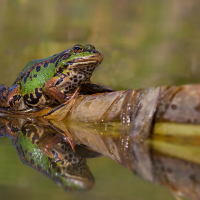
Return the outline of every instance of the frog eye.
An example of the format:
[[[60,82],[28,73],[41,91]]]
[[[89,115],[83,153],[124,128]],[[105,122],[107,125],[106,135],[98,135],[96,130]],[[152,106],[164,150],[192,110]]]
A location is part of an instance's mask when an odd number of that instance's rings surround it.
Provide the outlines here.
[[[83,51],[83,49],[84,49],[82,45],[76,45],[73,47],[73,51],[76,53],[79,53]]]
[[[95,47],[93,45],[87,44],[86,46],[85,44],[85,49],[95,50]]]

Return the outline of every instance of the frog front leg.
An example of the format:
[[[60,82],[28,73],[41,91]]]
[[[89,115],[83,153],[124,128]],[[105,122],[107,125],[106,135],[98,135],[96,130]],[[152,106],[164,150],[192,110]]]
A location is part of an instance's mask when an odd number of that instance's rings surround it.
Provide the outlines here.
[[[9,88],[7,86],[3,85],[0,86],[0,107],[8,108],[18,110],[22,110],[26,109],[26,107],[23,100],[21,93],[20,87],[19,84],[16,84]]]
[[[44,87],[43,90],[47,95],[49,98],[62,104],[58,106],[51,111],[46,114],[45,116],[46,116],[50,114],[59,108],[67,104],[75,97],[79,90],[79,88],[78,84],[72,84],[73,82],[69,77],[65,75],[60,73],[61,74],[58,74],[54,77],[52,78],[48,81],[47,82]]]
[[[78,84],[75,85],[71,79],[67,76],[61,73],[58,73],[58,74],[45,83],[45,84],[43,88],[43,93],[45,93],[48,97],[56,102],[61,103],[61,104],[64,103],[70,99],[76,91],[78,87]]]

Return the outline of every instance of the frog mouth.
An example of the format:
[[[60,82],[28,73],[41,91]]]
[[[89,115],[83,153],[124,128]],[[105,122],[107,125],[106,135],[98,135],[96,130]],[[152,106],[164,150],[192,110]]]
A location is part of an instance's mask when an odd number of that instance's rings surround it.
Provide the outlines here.
[[[82,73],[92,73],[96,67],[98,67],[101,62],[102,61],[95,61],[90,60],[88,61],[81,62],[69,63],[69,65],[67,67],[68,70],[79,71]]]
[[[67,63],[68,67],[66,68],[71,67],[81,67],[81,66],[85,67],[86,65],[89,66],[93,66],[94,68],[98,66],[100,63],[101,65],[101,63],[103,59],[103,55],[99,52],[97,53],[96,54],[83,57],[78,57]]]
[[[77,66],[78,65],[82,66],[89,65],[98,65],[102,62],[100,61],[94,60],[96,61],[92,60],[87,60],[89,61],[85,60],[87,61],[78,62],[70,63],[70,65]]]

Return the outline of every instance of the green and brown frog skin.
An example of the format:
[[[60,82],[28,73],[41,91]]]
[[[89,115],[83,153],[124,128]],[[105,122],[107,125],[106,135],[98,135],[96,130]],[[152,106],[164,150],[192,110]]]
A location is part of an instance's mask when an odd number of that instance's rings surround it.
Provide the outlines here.
[[[57,184],[62,187],[66,190],[70,191],[75,190],[87,190],[91,188],[94,184],[94,179],[86,163],[86,159],[78,156],[72,149],[69,143],[64,139],[62,139],[62,135],[60,135],[52,128],[39,122],[25,121],[18,119],[10,119],[0,118],[0,132],[1,136],[5,135],[11,138],[14,145],[19,156],[23,163],[50,177]],[[47,150],[43,150],[42,146],[46,146],[47,140],[53,144],[47,145],[52,147]],[[19,123],[16,122],[19,120]]]
[[[9,88],[4,85],[0,85],[0,107],[7,108],[13,110],[21,110],[38,109],[54,104],[61,104],[68,101],[72,95],[78,88],[80,85],[90,81],[90,78],[95,68],[100,64],[103,59],[103,55],[99,51],[95,50],[94,46],[88,44],[84,46],[76,45],[72,48],[44,59],[30,61],[25,67],[19,75],[13,85]]]

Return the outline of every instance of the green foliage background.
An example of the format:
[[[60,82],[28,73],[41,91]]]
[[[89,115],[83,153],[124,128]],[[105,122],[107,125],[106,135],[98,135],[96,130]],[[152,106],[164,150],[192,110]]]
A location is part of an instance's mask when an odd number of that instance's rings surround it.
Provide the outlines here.
[[[96,70],[92,78],[93,82],[109,86],[117,90],[164,85],[174,85],[199,83],[200,72],[200,0],[170,0],[166,1],[158,0],[75,0],[43,0],[39,1],[17,0],[0,0],[0,84],[11,85],[19,73],[30,60],[44,58],[69,48],[78,43],[83,45],[90,43],[103,53],[105,58],[98,70]],[[171,194],[165,189],[145,182],[114,162],[106,158],[95,159],[88,161],[96,179],[96,185],[92,191],[84,194],[72,194],[66,193],[56,186],[48,179],[22,164],[8,138],[0,138],[0,159],[0,190],[2,199],[6,198],[15,199],[86,199],[90,198],[94,199],[136,199],[140,200],[147,199],[172,199]]]

